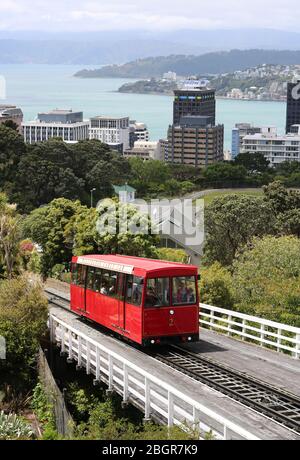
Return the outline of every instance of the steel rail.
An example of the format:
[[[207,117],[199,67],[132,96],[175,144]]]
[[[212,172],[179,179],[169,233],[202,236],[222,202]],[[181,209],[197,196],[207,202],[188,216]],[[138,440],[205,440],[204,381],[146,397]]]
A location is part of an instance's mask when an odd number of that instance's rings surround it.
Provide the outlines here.
[[[218,362],[202,356],[179,346],[172,345],[159,350],[150,351],[152,357],[204,384],[217,390],[226,395],[267,416],[300,434],[300,398],[282,389],[278,388],[249,375],[233,369]]]

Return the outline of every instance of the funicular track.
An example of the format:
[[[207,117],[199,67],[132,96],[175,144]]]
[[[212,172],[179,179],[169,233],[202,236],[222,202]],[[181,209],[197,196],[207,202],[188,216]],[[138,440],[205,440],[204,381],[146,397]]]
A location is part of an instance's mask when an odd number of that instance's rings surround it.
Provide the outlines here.
[[[275,387],[254,377],[231,368],[221,363],[190,351],[185,348],[175,345],[171,345],[144,351],[148,355],[182,373],[224,394],[281,424],[297,433],[300,433],[300,398],[280,388]],[[45,292],[50,303],[70,311],[69,300],[61,293],[46,288]]]

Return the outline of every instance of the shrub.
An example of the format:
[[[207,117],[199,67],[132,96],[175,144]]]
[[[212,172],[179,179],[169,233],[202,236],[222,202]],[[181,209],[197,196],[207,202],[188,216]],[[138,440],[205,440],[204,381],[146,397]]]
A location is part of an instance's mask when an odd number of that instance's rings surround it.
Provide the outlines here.
[[[23,419],[19,417],[15,414],[10,414],[6,415],[2,410],[0,413],[0,439],[5,440],[28,439],[33,438],[34,434],[30,426]]]

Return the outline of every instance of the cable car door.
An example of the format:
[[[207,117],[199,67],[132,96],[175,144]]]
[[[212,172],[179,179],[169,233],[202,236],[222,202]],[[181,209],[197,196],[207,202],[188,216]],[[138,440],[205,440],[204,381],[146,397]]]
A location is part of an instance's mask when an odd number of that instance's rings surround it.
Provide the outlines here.
[[[125,307],[125,287],[126,275],[122,273],[121,272],[118,276],[118,324],[119,328],[123,331],[125,331],[125,318],[126,314]]]

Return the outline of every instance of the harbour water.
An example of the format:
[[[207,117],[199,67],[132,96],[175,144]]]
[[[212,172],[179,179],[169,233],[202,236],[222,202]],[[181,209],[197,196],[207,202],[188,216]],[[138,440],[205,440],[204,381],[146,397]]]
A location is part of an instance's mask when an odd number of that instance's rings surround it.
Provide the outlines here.
[[[172,96],[165,96],[117,93],[117,89],[123,84],[135,80],[127,79],[82,79],[73,77],[74,73],[84,66],[64,65],[35,65],[31,64],[21,65],[14,65],[0,65],[0,74],[6,79],[6,99],[0,99],[0,104],[7,102],[21,107],[26,121],[34,119],[38,112],[45,111],[55,108],[71,108],[75,110],[83,110],[85,119],[95,115],[128,116],[132,119],[144,122],[149,126],[151,141],[166,137],[168,127],[172,119]],[[248,122],[258,125],[268,125],[277,126],[280,133],[284,133],[286,104],[282,102],[267,102],[217,99],[217,122],[225,124],[225,149],[231,149],[231,131],[236,122]]]

